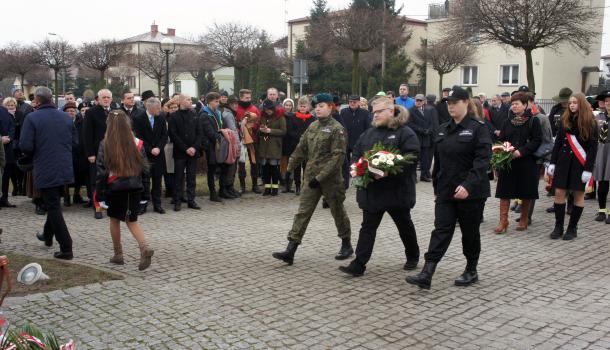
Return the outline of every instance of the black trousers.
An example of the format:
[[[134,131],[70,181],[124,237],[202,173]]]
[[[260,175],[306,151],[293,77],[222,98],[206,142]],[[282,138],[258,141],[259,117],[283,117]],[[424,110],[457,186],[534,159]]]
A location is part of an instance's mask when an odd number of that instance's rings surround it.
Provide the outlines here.
[[[302,177],[304,177],[304,175],[306,167],[307,162],[302,162],[301,164],[297,164],[293,171],[294,184],[301,185],[302,181]]]
[[[61,252],[65,253],[72,252],[72,240],[63,216],[60,202],[63,192],[64,186],[42,189],[41,190],[42,200],[46,206],[47,212],[47,216],[43,232],[45,239],[51,240],[55,237],[60,247]]]
[[[187,157],[189,158],[174,159],[175,180],[174,195],[174,199],[175,203],[179,203],[184,196],[184,188],[179,184],[183,183],[185,176],[185,169],[186,171],[186,189],[187,201],[191,202],[195,200],[196,180],[197,162],[197,158],[193,157]]]
[[[89,163],[89,175],[88,177],[89,181],[89,185],[88,194],[90,191],[91,195],[88,199],[92,202],[93,200],[93,193],[94,193],[96,189],[97,171],[97,167],[95,163],[93,164]],[[94,212],[95,211],[95,207],[93,207]]]
[[[377,230],[386,211],[374,212],[363,210],[363,220],[359,235],[358,243],[356,249],[356,260],[360,265],[365,266],[370,259],[375,242]],[[409,209],[400,208],[396,209],[386,210],[398,228],[399,234],[405,248],[405,255],[408,261],[419,260],[420,252],[417,240],[416,231],[410,213]]]
[[[228,168],[227,164],[212,164],[208,163],[207,176],[208,187],[210,194],[216,193],[216,189],[215,184],[216,174],[219,173],[219,189],[222,189],[228,176],[228,172],[229,168]]]
[[[350,162],[351,158],[352,150],[347,150],[342,166],[341,171],[342,169],[342,176],[344,181],[344,185],[345,189],[349,189],[350,179]]]
[[[468,262],[476,263],[479,258],[481,248],[480,239],[480,224],[482,213],[484,209],[485,200],[481,199],[476,200],[454,201],[441,201],[437,200],[435,204],[435,228],[432,233],[430,240],[428,252],[425,255],[425,260],[431,262],[439,262],[446,252],[450,244],[456,228],[456,223],[459,223],[462,234],[462,244],[463,252]]]
[[[154,162],[151,162],[149,167],[150,177],[150,187],[145,189],[148,195],[147,197],[151,200],[154,207],[160,207],[161,205],[162,179],[164,172],[165,159],[158,159]]]
[[[16,164],[14,163],[7,163],[3,171],[2,178],[2,187],[1,185],[2,199],[4,201],[8,201],[8,195],[9,183],[12,177],[13,177],[14,169],[16,169]]]
[[[430,170],[431,166],[432,158],[432,148],[428,147],[421,147],[419,157],[421,178],[431,178]]]
[[[258,179],[259,173],[258,164],[252,164],[250,161],[250,174],[252,181],[252,185],[257,187],[258,183]],[[240,184],[243,184],[245,187],[245,180],[247,175],[246,168],[246,163],[238,162],[238,175],[240,180]]]

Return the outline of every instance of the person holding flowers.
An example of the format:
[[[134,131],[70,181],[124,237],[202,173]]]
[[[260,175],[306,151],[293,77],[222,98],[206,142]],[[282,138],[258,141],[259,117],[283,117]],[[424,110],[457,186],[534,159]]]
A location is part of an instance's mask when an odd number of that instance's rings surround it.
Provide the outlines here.
[[[406,282],[428,290],[431,285],[431,280],[437,265],[448,249],[458,222],[462,233],[462,248],[467,260],[465,271],[454,283],[459,286],[468,286],[478,281],[477,265],[480,253],[480,224],[485,202],[490,195],[490,185],[487,172],[491,157],[491,138],[486,124],[467,112],[470,100],[468,92],[460,87],[454,86],[447,98],[448,111],[452,119],[442,125],[435,137],[435,160],[432,174],[434,191],[436,196],[435,207],[435,228],[431,236],[428,251],[425,255],[425,264],[420,274],[406,277]]]
[[[508,215],[511,198],[518,198],[522,200],[521,216],[516,231],[523,231],[527,229],[529,221],[529,207],[532,200],[538,199],[538,168],[534,154],[542,142],[542,132],[540,120],[532,115],[532,111],[528,108],[528,96],[522,92],[517,92],[511,98],[511,109],[508,119],[501,125],[498,140],[503,143],[502,148],[507,161],[500,163],[495,163],[496,155],[492,160],[492,167],[498,172],[498,182],[496,190],[496,198],[500,198],[500,220],[498,225],[495,229],[495,234],[506,233],[508,226]],[[497,147],[493,147],[495,152]]]
[[[385,213],[388,213],[396,225],[405,249],[406,258],[405,269],[412,270],[416,268],[419,260],[419,250],[415,228],[409,211],[415,206],[416,194],[416,160],[420,146],[416,133],[406,125],[408,118],[408,111],[401,106],[395,105],[391,98],[382,97],[372,101],[373,117],[372,128],[367,129],[358,140],[353,149],[351,174],[353,178],[364,177],[366,170],[372,178],[366,185],[362,182],[353,181],[357,189],[357,201],[363,212],[363,218],[356,250],[356,257],[349,265],[338,268],[343,272],[355,276],[362,275],[371,256],[378,228]]]
[[[551,239],[572,240],[577,237],[577,226],[584,208],[584,201],[585,187],[592,179],[592,173],[595,163],[598,146],[598,126],[584,94],[576,93],[569,98],[568,107],[562,114],[552,155],[551,163],[547,169],[548,176],[553,176],[553,187],[555,191],[554,205],[555,209],[555,227],[550,236]],[[568,226],[564,236],[564,222],[566,210],[566,199],[568,190],[572,192],[574,199],[573,207]]]

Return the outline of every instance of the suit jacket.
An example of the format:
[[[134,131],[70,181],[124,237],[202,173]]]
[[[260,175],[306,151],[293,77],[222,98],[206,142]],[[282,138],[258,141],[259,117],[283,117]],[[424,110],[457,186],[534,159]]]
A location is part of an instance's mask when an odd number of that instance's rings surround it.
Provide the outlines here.
[[[100,142],[102,141],[105,135],[106,129],[107,112],[100,105],[96,105],[88,110],[85,115],[83,125],[83,138],[86,157],[97,156]]]
[[[160,115],[154,117],[154,125],[151,129],[151,127],[148,115],[144,109],[136,116],[134,118],[133,128],[135,136],[143,141],[143,146],[148,160],[152,163],[161,162],[165,162],[164,148],[168,140],[168,131],[165,118]],[[151,151],[153,148],[157,148],[161,151],[157,156],[152,155]]]
[[[432,147],[432,135],[434,135],[434,131],[438,128],[438,124],[434,122],[434,114],[433,116],[429,109],[427,112],[424,108],[424,112],[415,107],[414,107],[409,110],[410,114],[409,122],[407,124],[416,134],[420,142],[421,148]]]
[[[132,123],[132,127],[133,129],[134,120],[142,111],[139,109],[138,109],[136,105],[134,105],[131,111],[131,113],[129,113],[122,103],[120,109],[126,113],[130,118]]]
[[[191,147],[195,148],[196,152],[194,158],[200,158],[202,149],[201,148],[203,137],[202,127],[198,117],[195,111],[191,109],[187,110],[179,110],[171,114],[169,118],[169,135],[171,140],[174,144],[173,154],[175,159],[185,159],[190,157],[186,154],[186,150]]]

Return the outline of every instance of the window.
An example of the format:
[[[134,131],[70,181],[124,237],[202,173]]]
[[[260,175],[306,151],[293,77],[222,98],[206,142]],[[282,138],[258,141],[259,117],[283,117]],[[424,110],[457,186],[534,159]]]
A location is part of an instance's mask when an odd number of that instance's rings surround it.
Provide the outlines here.
[[[501,65],[500,68],[500,85],[519,85],[519,65]]]
[[[175,91],[173,92],[177,93],[179,93],[183,92],[181,90],[181,81],[175,81],[174,83],[175,87]]]
[[[127,76],[127,85],[131,88],[135,88],[136,86],[136,77],[134,76]]]
[[[462,85],[478,85],[478,67],[476,66],[466,66],[462,67]]]

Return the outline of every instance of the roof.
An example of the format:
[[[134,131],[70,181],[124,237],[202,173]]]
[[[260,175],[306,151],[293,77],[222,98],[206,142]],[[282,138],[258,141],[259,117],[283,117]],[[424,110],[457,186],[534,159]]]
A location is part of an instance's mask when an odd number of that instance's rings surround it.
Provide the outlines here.
[[[183,38],[176,36],[170,35],[160,32],[149,32],[141,34],[125,39],[118,41],[124,43],[149,42],[160,43],[163,39],[167,37],[173,40],[175,44],[188,45],[197,45],[197,43],[193,41]]]
[[[601,59],[610,59],[610,54],[602,56],[601,55]]]
[[[420,25],[425,25],[426,21],[419,20],[404,16],[401,16],[406,19],[408,23]],[[309,17],[300,17],[302,18],[293,19],[288,21],[288,24],[304,23],[309,22]],[[337,10],[339,11],[333,11],[329,12],[330,16],[335,16],[339,14],[345,10]]]

